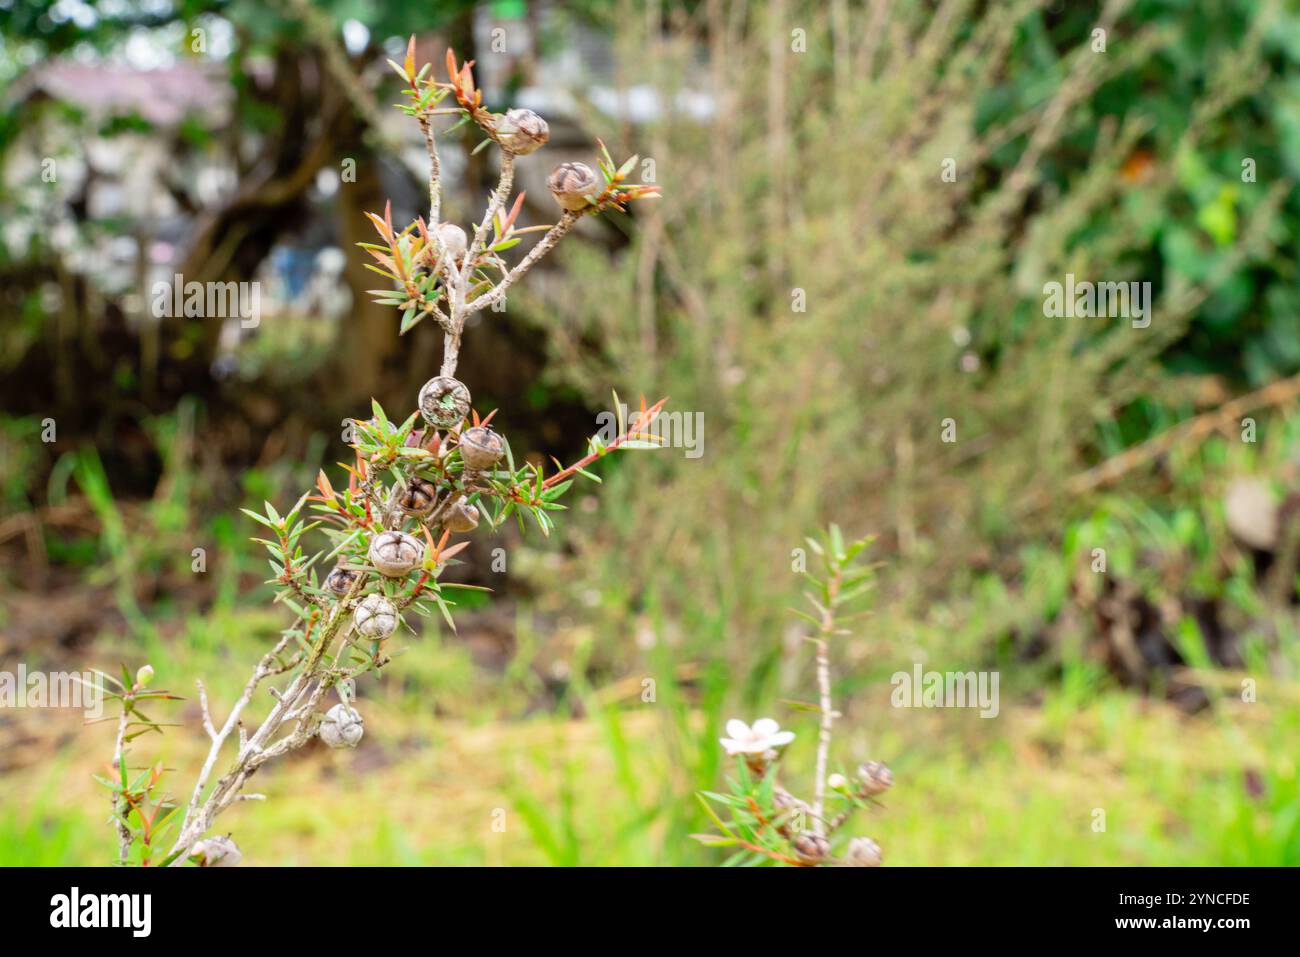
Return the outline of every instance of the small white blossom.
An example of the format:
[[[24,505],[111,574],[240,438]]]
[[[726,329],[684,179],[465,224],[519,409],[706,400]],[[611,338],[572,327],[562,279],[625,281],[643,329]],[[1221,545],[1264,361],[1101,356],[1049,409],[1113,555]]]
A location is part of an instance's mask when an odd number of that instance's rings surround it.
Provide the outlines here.
[[[827,784],[829,788],[835,791],[842,791],[846,789],[847,785],[847,780],[844,775],[837,773],[833,773],[827,777]]]
[[[729,755],[748,754],[763,754],[768,751],[784,746],[795,738],[794,732],[781,730],[777,722],[769,718],[760,718],[751,726],[737,719],[733,719],[727,722],[726,729],[728,736],[719,740]]]

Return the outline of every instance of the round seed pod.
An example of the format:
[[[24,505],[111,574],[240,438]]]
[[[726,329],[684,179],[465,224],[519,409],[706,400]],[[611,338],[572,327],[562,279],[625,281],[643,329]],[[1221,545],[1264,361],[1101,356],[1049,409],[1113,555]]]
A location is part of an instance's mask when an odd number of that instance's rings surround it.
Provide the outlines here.
[[[510,109],[502,116],[497,116],[495,130],[498,141],[504,149],[516,155],[527,155],[537,150],[549,140],[549,126],[535,111],[524,109]]]
[[[861,793],[867,796],[871,796],[882,793],[892,787],[893,781],[893,775],[889,768],[881,762],[871,761],[859,765],[857,775],[862,784]]]
[[[811,806],[806,802],[792,794],[782,787],[778,786],[773,791],[773,805],[777,813],[784,816],[777,829],[780,833],[788,835],[792,829],[800,830],[804,822],[811,814]]]
[[[336,566],[327,576],[323,584],[325,589],[341,597],[349,593],[355,583],[360,576],[360,572]]]
[[[547,179],[547,186],[559,205],[566,210],[577,211],[591,205],[603,190],[597,175],[591,168],[582,163],[570,162],[557,166]]]
[[[419,407],[422,415],[429,424],[442,429],[452,428],[463,421],[470,408],[471,398],[468,388],[457,379],[447,376],[438,376],[425,383],[419,394]]]
[[[398,610],[392,601],[382,595],[375,593],[367,596],[357,607],[354,613],[354,621],[357,632],[368,639],[383,640],[393,634],[398,624]]]
[[[883,859],[881,848],[875,841],[864,837],[857,837],[850,841],[845,853],[844,862],[847,866],[862,867],[875,867],[882,865]]]
[[[482,426],[476,426],[461,434],[459,441],[461,456],[466,468],[477,470],[485,470],[493,467],[504,453],[504,442],[500,436],[489,428]]]
[[[462,533],[472,531],[477,527],[479,520],[479,513],[476,506],[467,502],[462,498],[455,503],[449,510],[443,522],[445,528],[455,533]]]
[[[416,516],[426,515],[434,506],[436,498],[436,488],[432,483],[417,476],[412,476],[407,482],[404,490],[398,500],[398,505],[405,513]]]
[[[424,546],[419,540],[407,533],[393,530],[383,532],[373,538],[368,552],[370,561],[384,576],[392,578],[401,578],[422,562],[424,555]]]
[[[804,832],[797,836],[792,844],[796,859],[806,866],[813,866],[819,864],[826,859],[830,849],[828,840],[823,836],[809,832]]]
[[[198,842],[191,850],[191,856],[198,858],[201,867],[230,867],[237,866],[242,859],[242,854],[233,840],[228,836],[217,836]]]
[[[363,719],[359,712],[348,706],[340,703],[331,708],[326,714],[318,729],[318,735],[325,744],[334,749],[355,748],[362,738],[364,733]]]
[[[468,246],[468,238],[466,232],[458,225],[449,222],[445,222],[438,225],[434,232],[435,238],[441,245],[446,254],[453,259],[458,259],[466,253]]]

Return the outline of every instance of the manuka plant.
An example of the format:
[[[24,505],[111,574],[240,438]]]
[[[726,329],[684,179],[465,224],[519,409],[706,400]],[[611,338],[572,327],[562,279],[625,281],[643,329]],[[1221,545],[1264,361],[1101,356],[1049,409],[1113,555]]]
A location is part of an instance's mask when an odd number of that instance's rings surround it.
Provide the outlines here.
[[[872,589],[874,566],[860,564],[859,556],[872,543],[870,538],[846,544],[835,525],[819,540],[808,539],[808,545],[822,565],[820,577],[805,572],[813,587],[804,593],[812,612],[795,611],[813,627],[806,639],[814,646],[819,702],[802,709],[819,715],[819,733],[811,803],[792,794],[781,778],[782,749],[794,739],[796,733],[782,729],[774,719],[760,718],[751,725],[736,719],[729,721],[721,743],[729,755],[737,758],[734,775],[728,777],[726,793],[704,792],[699,797],[718,832],[694,836],[705,845],[733,849],[729,865],[784,864],[795,866],[879,866],[882,862],[881,848],[867,837],[846,837],[842,830],[859,810],[870,808],[893,783],[893,773],[879,761],[861,763],[852,777],[840,772],[827,773],[835,712],[831,699],[830,648],[832,639],[851,633],[842,627],[848,605]]]
[[[369,266],[393,284],[372,294],[401,311],[400,335],[430,317],[444,331],[442,368],[421,388],[415,411],[396,420],[374,401],[369,420],[353,423],[345,486],[337,488],[322,470],[315,487],[282,515],[268,502],[263,513],[245,512],[266,530],[258,540],[269,553],[277,600],[293,614],[293,621],[258,662],[224,723],[215,723],[202,682],[197,688],[210,749],[184,806],[160,793],[161,765],[135,772],[126,765],[132,739],[163,727],[138,711],[141,702],[177,696],[148,689],[152,668],[111,680],[113,698],[122,702],[111,775],[99,779],[110,789],[121,863],[222,866],[238,863],[241,853],[229,835],[208,837],[218,816],[237,801],[262,798],[243,789],[260,767],[318,737],[331,748],[355,747],[365,732],[355,697],[355,679],[391,664],[390,644],[413,615],[439,615],[454,630],[452,590],[471,586],[442,582],[440,575],[469,542],[451,540],[484,524],[494,530],[513,515],[522,529],[529,520],[549,535],[560,500],[578,475],[596,480],[586,467],[611,452],[654,442],[647,429],[664,402],[645,407],[610,440],[597,434],[578,463],[553,469],[515,461],[507,439],[473,408],[470,389],[454,376],[467,317],[492,306],[581,219],[657,194],[657,187],[624,183],[636,157],[616,168],[602,144],[599,173],[580,163],[562,163],[547,182],[562,212],[553,226],[518,227],[523,194],[510,203],[515,163],[547,142],[547,122],[528,109],[496,114],[484,109],[469,63],[459,65],[449,49],[446,81],[432,80],[428,64],[416,70],[413,37],[402,65],[389,62],[407,84],[401,109],[419,123],[430,159],[429,216],[397,229],[389,205],[383,216],[369,214],[382,242],[361,244],[377,263]],[[452,115],[477,128],[500,155],[500,180],[472,233],[441,218],[440,164],[434,122]],[[265,682],[272,702],[267,716],[250,730],[244,715]],[[514,266],[501,255],[533,231],[545,233]],[[211,784],[217,766],[225,759],[226,771]],[[330,691],[341,700],[323,712]],[[221,757],[231,739],[237,743],[232,756]]]

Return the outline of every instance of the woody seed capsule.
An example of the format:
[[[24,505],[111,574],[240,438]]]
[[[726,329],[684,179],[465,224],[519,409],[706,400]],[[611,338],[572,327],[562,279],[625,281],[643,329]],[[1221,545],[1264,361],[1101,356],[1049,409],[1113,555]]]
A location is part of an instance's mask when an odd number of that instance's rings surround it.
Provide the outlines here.
[[[323,584],[325,589],[339,596],[343,596],[349,593],[359,576],[359,572],[336,566],[327,576]]]
[[[570,162],[558,166],[550,175],[547,182],[548,188],[562,208],[572,211],[580,210],[589,205],[599,196],[602,191],[597,174],[583,163]]]
[[[459,442],[462,460],[467,468],[477,470],[491,469],[504,453],[504,442],[498,434],[486,427],[477,426],[468,430],[461,435]]]
[[[882,793],[892,787],[893,781],[893,775],[889,768],[881,762],[869,761],[858,766],[857,775],[862,784],[862,793],[868,796]]]
[[[809,832],[801,833],[794,841],[793,846],[795,856],[802,864],[810,866],[821,863],[827,856],[829,852],[829,843],[825,837]]]
[[[337,704],[327,712],[318,729],[318,734],[322,741],[332,748],[338,749],[347,748],[355,748],[364,735],[363,719],[359,712],[345,704]]]
[[[197,843],[191,850],[191,855],[200,859],[200,866],[207,867],[230,867],[237,866],[242,859],[242,854],[233,840],[227,836],[216,836]]]
[[[407,482],[404,490],[398,501],[399,507],[408,514],[418,516],[426,515],[434,505],[436,496],[436,489],[432,483],[417,476],[412,476]]]
[[[510,109],[505,115],[497,117],[495,130],[498,142],[508,151],[516,155],[527,155],[535,151],[547,142],[549,135],[548,124],[535,112],[525,109]]]
[[[422,415],[429,424],[442,429],[452,428],[463,421],[470,408],[471,398],[468,388],[458,380],[449,376],[438,376],[425,383],[419,394],[419,407]]]
[[[778,786],[773,791],[773,805],[778,814],[783,816],[782,821],[778,824],[777,828],[780,833],[787,835],[793,830],[797,831],[802,829],[803,822],[811,812],[811,808],[808,803],[793,795],[782,787]]]
[[[445,222],[438,225],[435,230],[435,236],[445,254],[453,259],[457,259],[466,253],[468,246],[468,238],[466,232],[458,225],[449,222]]]
[[[880,866],[883,861],[881,849],[875,841],[864,837],[858,837],[851,840],[845,853],[844,862],[847,866],[862,867],[871,867]]]
[[[390,636],[396,629],[398,621],[398,610],[392,601],[382,595],[376,593],[367,596],[357,607],[354,613],[354,620],[357,632],[367,639],[382,640]]]
[[[380,533],[373,538],[368,554],[371,562],[385,577],[398,578],[405,576],[424,559],[424,546],[419,540],[404,532],[393,530]]]
[[[462,498],[451,507],[443,524],[449,530],[456,533],[463,533],[472,531],[477,527],[479,520],[479,513],[476,506],[467,502]]]

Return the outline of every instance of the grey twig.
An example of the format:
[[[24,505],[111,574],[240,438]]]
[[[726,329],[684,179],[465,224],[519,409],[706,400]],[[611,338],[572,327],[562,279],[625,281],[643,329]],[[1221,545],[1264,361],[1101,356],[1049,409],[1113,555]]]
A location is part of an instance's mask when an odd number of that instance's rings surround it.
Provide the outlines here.
[[[809,639],[816,646],[816,666],[819,695],[820,723],[816,762],[812,814],[815,833],[823,836],[826,831],[823,810],[826,782],[826,771],[832,736],[832,724],[836,715],[832,706],[828,639],[835,631],[833,607],[840,588],[841,570],[837,565],[832,571],[827,585],[829,599],[822,611],[820,627],[817,635]]]

